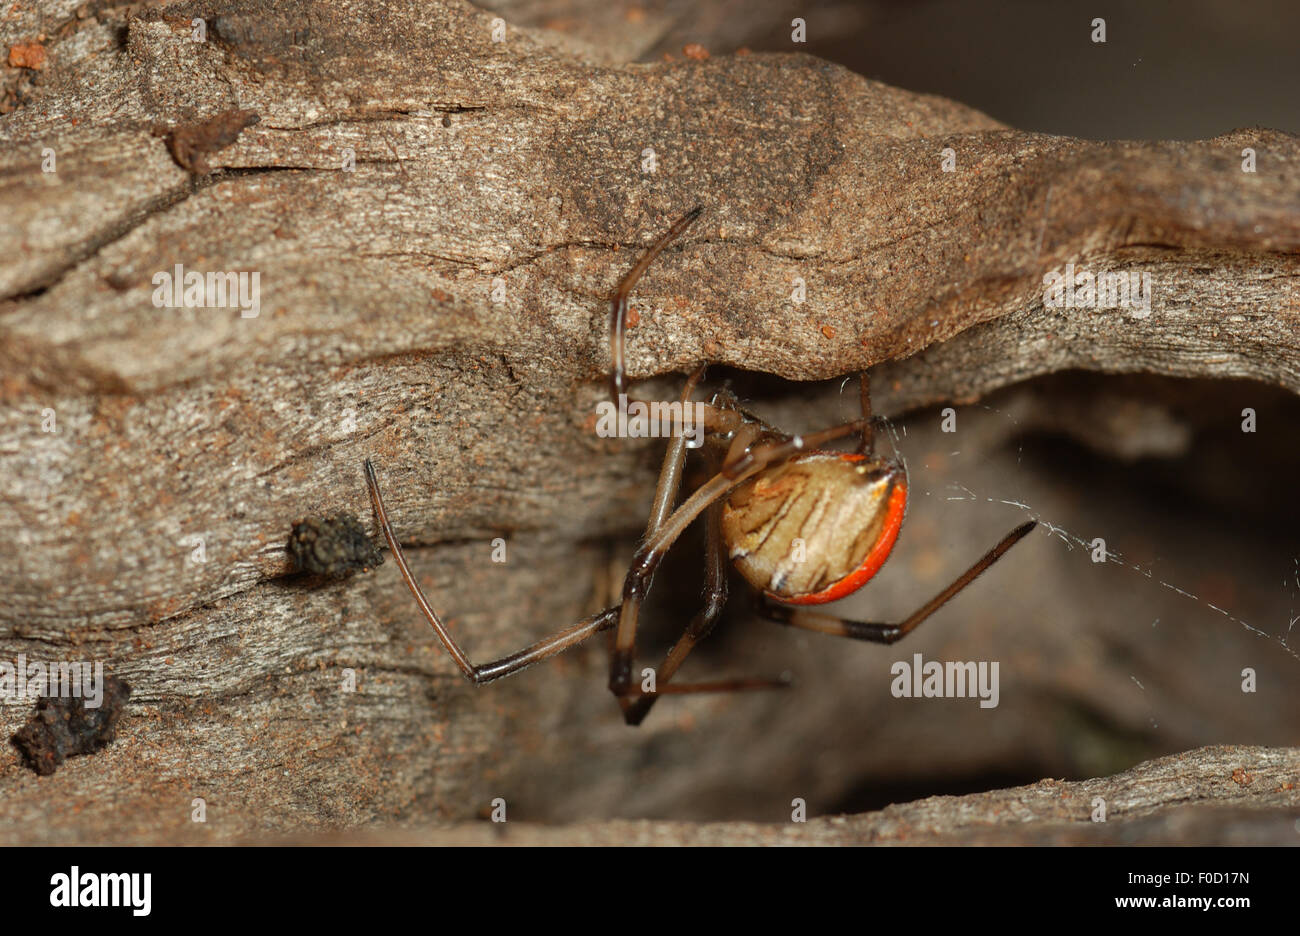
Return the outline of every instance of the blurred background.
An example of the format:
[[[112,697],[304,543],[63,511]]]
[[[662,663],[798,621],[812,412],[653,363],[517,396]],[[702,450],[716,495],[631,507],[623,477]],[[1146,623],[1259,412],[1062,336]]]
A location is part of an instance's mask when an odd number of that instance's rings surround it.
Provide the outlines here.
[[[1300,5],[1282,0],[1136,0],[1129,2],[1081,2],[1077,0],[878,0],[874,2],[776,2],[769,0],[647,0],[633,3],[557,0],[486,0],[477,5],[500,11],[509,22],[552,29],[589,44],[594,53],[620,60],[648,60],[681,55],[685,44],[700,43],[715,55],[746,48],[755,51],[801,51],[833,61],[867,77],[902,88],[944,96],[976,108],[1005,123],[1021,129],[1093,139],[1199,139],[1254,125],[1300,133],[1300,58],[1295,49],[1300,30]],[[797,16],[807,21],[807,42],[792,43],[790,21]],[[1106,42],[1094,44],[1092,21],[1104,18]]]

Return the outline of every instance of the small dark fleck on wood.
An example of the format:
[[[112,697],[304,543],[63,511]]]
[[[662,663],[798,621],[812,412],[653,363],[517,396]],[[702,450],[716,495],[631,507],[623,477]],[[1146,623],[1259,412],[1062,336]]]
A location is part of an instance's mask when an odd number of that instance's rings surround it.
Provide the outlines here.
[[[359,571],[367,571],[383,563],[383,558],[357,519],[346,515],[339,515],[332,518],[308,518],[294,525],[288,544],[288,549],[298,570],[338,579],[347,577]]]
[[[69,757],[96,752],[114,740],[116,726],[131,692],[130,686],[124,681],[110,675],[103,680],[103,695],[97,708],[87,708],[84,696],[68,697],[41,697],[31,719],[12,736],[11,741],[23,755],[28,765],[41,776],[51,775]]]
[[[177,164],[193,174],[205,174],[210,171],[207,156],[234,143],[243,129],[260,121],[259,115],[252,111],[232,109],[203,121],[173,126],[166,134],[168,147]]]

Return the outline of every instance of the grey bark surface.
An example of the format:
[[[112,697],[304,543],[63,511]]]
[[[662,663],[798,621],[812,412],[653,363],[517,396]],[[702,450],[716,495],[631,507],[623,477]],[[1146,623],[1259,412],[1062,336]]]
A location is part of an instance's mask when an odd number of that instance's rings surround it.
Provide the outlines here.
[[[1189,621],[1181,639],[1039,606],[1020,631],[996,611],[1017,575],[1001,568],[981,581],[993,609],[946,634],[920,639],[927,659],[1016,654],[1024,708],[1009,704],[995,733],[970,709],[943,709],[949,740],[926,744],[937,716],[888,698],[889,658],[818,648],[777,629],[730,642],[716,670],[746,672],[790,665],[816,692],[665,702],[639,734],[623,727],[604,691],[601,641],[486,690],[465,685],[416,612],[392,565],[339,583],[293,577],[284,543],[299,518],[350,511],[375,531],[360,465],[373,456],[416,571],[477,660],[505,653],[593,610],[644,520],[660,450],[653,443],[595,437],[592,412],[603,391],[607,298],[640,249],[697,202],[705,214],[638,287],[628,353],[634,378],[673,375],[702,360],[805,382],[870,368],[881,412],[975,400],[1027,379],[1064,370],[1238,379],[1300,392],[1300,139],[1253,128],[1198,142],[1101,143],[1018,132],[957,103],[886,87],[809,56],[764,54],[634,65],[599,58],[549,33],[511,27],[494,43],[492,14],[455,1],[364,7],[243,0],[191,36],[206,7],[45,4],[0,22],[0,45],[42,44],[45,67],[4,69],[0,141],[0,658],[102,660],[135,689],[114,744],[40,779],[0,752],[0,834],[17,841],[233,838],[374,824],[469,820],[500,794],[520,817],[569,822],[618,816],[736,818],[806,797],[816,814],[870,781],[987,769],[1016,750],[1047,766],[1063,724],[1100,717],[1134,736],[1133,748],[1086,762],[1096,771],[1152,754],[1145,697],[1098,647],[1140,639],[1147,664],[1168,676],[1165,746],[1235,741],[1293,744],[1296,658],[1279,626],[1241,626],[1274,610]],[[1098,428],[1096,400],[1071,408],[1024,394],[998,398],[1021,423],[1076,424],[1101,450],[1187,432],[1211,418],[1148,402]],[[1042,274],[1067,264],[1152,274],[1153,313],[1044,308]],[[970,511],[946,526],[913,520],[911,569],[931,591],[1012,522]],[[174,269],[259,272],[261,311],[155,307],[153,275]],[[238,108],[259,116],[195,174],[176,164],[167,136]],[[1093,588],[1060,549],[1026,563],[1077,610]],[[831,388],[776,399],[783,412],[824,424],[850,416]],[[1216,685],[1234,693],[1243,664],[1269,677],[1251,706],[1218,704],[1198,688],[1220,658]],[[994,475],[1006,427],[973,419],[969,450],[987,452]],[[1274,770],[1295,770],[1294,751],[1251,752]],[[894,819],[868,815],[846,837],[872,838]],[[902,608],[917,595],[900,579],[877,593]],[[3,705],[0,728],[12,734],[29,710]],[[925,836],[965,835],[961,821],[934,821]],[[201,831],[190,819],[197,797],[211,818]],[[508,562],[490,561],[494,539],[508,542]],[[1255,149],[1258,172],[1242,173],[1243,148]],[[1150,817],[1173,837],[1182,819]],[[832,819],[806,834],[834,840]]]
[[[888,807],[871,813],[778,823],[679,823],[627,820],[577,824],[562,828],[520,824],[481,822],[450,827],[384,830],[381,840],[430,845],[695,845],[700,846],[1008,844],[1013,845],[1252,844],[1295,845],[1300,839],[1300,800],[1295,781],[1300,764],[1297,750],[1227,747],[1199,749],[1141,764],[1120,775],[1080,782],[1046,779],[1034,785],[960,796],[938,797]]]

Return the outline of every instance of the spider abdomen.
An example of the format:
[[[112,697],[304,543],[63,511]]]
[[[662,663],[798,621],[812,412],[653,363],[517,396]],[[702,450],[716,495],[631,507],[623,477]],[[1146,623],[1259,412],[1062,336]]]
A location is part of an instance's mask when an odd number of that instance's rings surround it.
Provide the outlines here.
[[[818,604],[836,600],[857,590],[876,573],[889,554],[898,535],[906,503],[906,480],[901,466],[847,453],[813,452],[763,470],[731,492],[722,509],[722,534],[733,562],[750,583],[773,598],[793,604]]]

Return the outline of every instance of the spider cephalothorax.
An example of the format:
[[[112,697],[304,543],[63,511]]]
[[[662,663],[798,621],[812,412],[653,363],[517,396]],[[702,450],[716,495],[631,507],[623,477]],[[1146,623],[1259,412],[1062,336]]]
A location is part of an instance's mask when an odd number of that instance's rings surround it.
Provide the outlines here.
[[[372,462],[365,465],[376,516],[400,571],[439,639],[467,678],[478,685],[508,675],[571,647],[600,631],[615,628],[609,683],[629,724],[639,724],[660,694],[782,687],[786,679],[754,678],[683,684],[669,682],[699,640],[708,634],[726,602],[728,559],[761,595],[760,611],[790,626],[880,643],[891,643],[906,635],[983,572],[1034,527],[1033,521],[1014,529],[960,577],[901,623],[856,622],[803,609],[847,596],[869,581],[888,558],[900,531],[907,502],[907,478],[902,462],[876,457],[868,382],[864,374],[860,380],[861,419],[806,436],[787,434],[742,410],[729,390],[716,393],[708,404],[693,404],[704,426],[704,455],[712,476],[677,504],[687,450],[684,425],[669,442],[646,532],[627,573],[621,603],[500,660],[475,666],[451,636],[409,570],[387,515]],[[703,606],[654,672],[653,690],[632,679],[639,611],[660,561],[689,525],[702,516],[706,525],[705,594]],[[700,215],[699,207],[679,220],[651,246],[621,282],[610,309],[611,397],[626,400],[625,337],[628,299],[633,286],[654,258]],[[688,378],[681,400],[683,412],[703,374],[703,365]],[[860,440],[855,452],[828,450],[825,445],[852,435]]]

